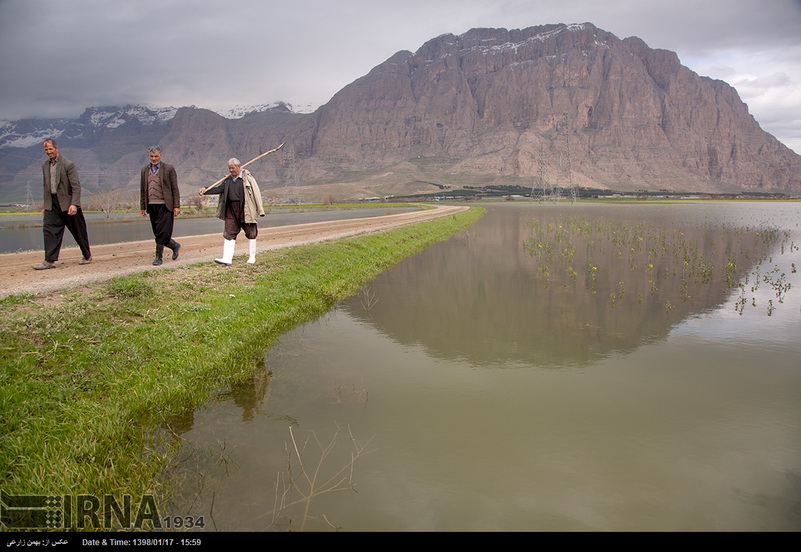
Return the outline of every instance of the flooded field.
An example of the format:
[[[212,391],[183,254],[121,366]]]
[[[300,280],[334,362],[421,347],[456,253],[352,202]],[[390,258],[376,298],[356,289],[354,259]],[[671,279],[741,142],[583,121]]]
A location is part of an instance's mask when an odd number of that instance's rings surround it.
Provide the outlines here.
[[[141,217],[136,213],[114,213],[109,217],[100,213],[86,213],[90,245],[95,245],[153,239],[153,233],[148,217]],[[366,217],[413,211],[417,207],[392,207],[382,208],[371,208],[333,209],[287,210],[277,210],[260,219],[259,224],[261,228]],[[24,215],[0,215],[0,253],[36,250],[43,248],[42,221],[42,214],[28,214]],[[215,216],[196,218],[179,216],[175,220],[174,237],[222,233],[223,222]],[[77,245],[69,231],[65,231],[63,246],[68,247]]]
[[[315,322],[294,329],[266,352],[264,367],[249,384],[222,392],[217,399],[174,427],[183,443],[179,461],[169,475],[180,492],[171,505],[171,515],[202,517],[205,531],[796,531],[801,529],[801,282],[801,203],[717,202],[617,205],[507,202],[486,205],[488,214],[468,231],[396,265]]]

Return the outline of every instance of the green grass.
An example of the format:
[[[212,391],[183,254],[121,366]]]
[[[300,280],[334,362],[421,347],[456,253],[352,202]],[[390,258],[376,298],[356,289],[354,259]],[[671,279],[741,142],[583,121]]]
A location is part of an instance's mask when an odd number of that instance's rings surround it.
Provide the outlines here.
[[[176,450],[177,441],[167,429],[171,420],[201,405],[227,387],[247,380],[261,367],[266,349],[286,330],[317,317],[393,264],[465,229],[485,214],[483,209],[475,207],[461,213],[377,234],[260,253],[254,266],[241,261],[227,268],[206,262],[169,271],[152,271],[119,278],[86,288],[42,296],[18,295],[0,300],[0,411],[0,487],[7,493],[121,495],[167,497],[170,490],[162,487],[160,475]]]

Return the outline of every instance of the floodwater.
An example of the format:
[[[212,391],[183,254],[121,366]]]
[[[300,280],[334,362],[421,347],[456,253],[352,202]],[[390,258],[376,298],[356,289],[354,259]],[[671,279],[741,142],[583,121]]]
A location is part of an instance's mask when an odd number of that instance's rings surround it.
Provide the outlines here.
[[[801,280],[796,269],[801,263],[801,203],[715,202],[616,205],[511,202],[487,204],[487,215],[464,233],[397,264],[321,318],[287,333],[265,355],[264,367],[249,384],[225,392],[183,422],[180,460],[170,474],[179,491],[169,511],[211,531],[794,531],[801,529]]]
[[[136,213],[114,213],[109,217],[99,213],[86,213],[90,245],[146,240],[154,239],[148,216],[143,218]],[[395,207],[377,208],[329,209],[319,209],[290,211],[284,210],[271,212],[258,222],[261,228],[277,226],[377,216],[417,210],[417,207]],[[43,248],[42,215],[4,215],[0,216],[0,253],[36,250]],[[177,239],[183,236],[187,236],[222,233],[223,222],[215,217],[193,218],[179,216],[175,220],[173,237]],[[65,229],[63,247],[77,246],[69,231]]]

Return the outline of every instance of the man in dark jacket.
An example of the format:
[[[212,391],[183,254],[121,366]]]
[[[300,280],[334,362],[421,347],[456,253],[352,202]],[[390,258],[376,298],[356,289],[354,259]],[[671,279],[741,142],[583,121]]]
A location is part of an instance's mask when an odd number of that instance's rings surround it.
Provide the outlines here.
[[[161,161],[162,152],[158,146],[152,146],[148,149],[150,161],[141,171],[140,178],[140,213],[143,217],[149,213],[150,220],[156,243],[155,259],[151,263],[156,266],[163,264],[163,250],[165,246],[172,250],[172,259],[176,260],[179,255],[180,244],[172,239],[174,217],[180,214],[180,195],[177,179],[177,175],[174,167]]]
[[[199,188],[199,195],[221,195],[218,206],[218,218],[224,221],[224,234],[223,257],[214,259],[218,264],[232,265],[238,233],[243,230],[249,242],[249,257],[247,262],[251,264],[255,263],[256,247],[256,239],[258,235],[258,217],[265,216],[261,194],[258,184],[250,172],[244,169],[241,162],[236,158],[230,158],[228,164],[228,168],[230,176],[207,188]],[[221,182],[223,186],[216,186]]]
[[[59,257],[65,227],[69,230],[81,250],[82,258],[78,264],[88,264],[92,261],[85,218],[81,209],[81,188],[77,169],[74,163],[59,154],[57,142],[53,139],[48,139],[43,142],[44,153],[50,158],[42,164],[43,178],[43,217],[44,261],[32,268],[39,270],[56,268],[55,263]]]

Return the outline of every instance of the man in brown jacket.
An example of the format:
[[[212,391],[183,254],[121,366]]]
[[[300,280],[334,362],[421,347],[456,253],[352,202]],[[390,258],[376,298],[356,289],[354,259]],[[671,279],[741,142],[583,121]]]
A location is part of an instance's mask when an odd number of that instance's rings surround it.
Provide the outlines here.
[[[88,264],[92,261],[85,218],[81,209],[81,189],[77,169],[74,163],[59,154],[57,142],[53,139],[48,139],[43,142],[44,151],[49,159],[43,163],[43,215],[44,261],[32,268],[39,270],[56,268],[55,263],[59,257],[65,227],[69,230],[81,250],[82,258],[78,264]]]
[[[177,175],[174,167],[161,161],[162,152],[158,146],[151,146],[148,150],[150,161],[141,171],[140,178],[140,213],[143,217],[149,213],[150,220],[156,243],[156,253],[152,264],[156,266],[163,264],[163,250],[165,246],[172,250],[172,259],[176,260],[179,255],[180,244],[172,239],[174,217],[180,215],[180,195],[177,179]]]

